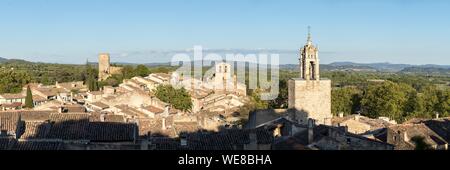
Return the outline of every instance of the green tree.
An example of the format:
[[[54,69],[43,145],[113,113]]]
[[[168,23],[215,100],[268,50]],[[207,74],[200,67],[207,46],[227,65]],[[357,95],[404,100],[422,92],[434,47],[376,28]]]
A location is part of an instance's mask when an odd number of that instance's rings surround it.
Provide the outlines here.
[[[406,102],[406,98],[408,89],[402,89],[403,86],[397,84],[389,81],[387,81],[381,84],[370,84],[366,92],[361,101],[364,112],[365,115],[372,118],[376,118],[381,116],[388,117],[395,120],[400,121],[398,122],[404,121],[402,118],[404,106]]]
[[[179,89],[174,88],[170,85],[159,85],[154,92],[155,96],[159,99],[164,102],[169,103],[175,108],[184,111],[191,111],[192,109],[192,103],[190,94],[183,88]]]
[[[123,67],[122,70],[123,79],[129,79],[136,76],[135,70],[132,66],[128,65],[127,65]]]
[[[136,75],[143,77],[145,77],[149,75],[150,74],[150,70],[144,65],[138,65],[135,70]]]
[[[288,84],[287,86],[288,80],[286,79],[281,79],[279,85],[279,94],[277,98],[269,102],[269,107],[272,108],[287,108],[288,106]]]
[[[360,91],[354,88],[350,87],[346,87],[344,88],[337,88],[332,90],[332,113],[336,115],[337,114],[342,112],[345,115],[349,115],[357,111],[360,106],[360,100],[359,102],[360,95]]]
[[[26,96],[25,101],[25,108],[29,108],[30,109],[34,107],[32,95],[32,92],[29,86],[27,86]]]
[[[261,91],[260,89],[256,89],[251,92],[250,99],[251,99],[250,102],[253,107],[253,109],[259,110],[264,109],[268,109],[269,107],[269,102],[267,101],[261,100],[260,93],[261,95]]]
[[[439,113],[443,116],[448,116],[450,112],[450,93],[448,89],[444,91],[439,89],[435,86],[433,85],[429,85],[431,86],[424,87],[422,92],[424,107],[424,112],[430,116],[428,117],[433,117],[435,113]]]
[[[91,66],[87,61],[86,65],[86,69],[85,72],[86,76],[86,80],[85,84],[87,84],[89,90],[92,91],[98,91],[99,89],[99,83],[97,79],[98,71],[97,69],[91,67]]]
[[[31,77],[26,72],[15,70],[0,70],[0,78],[1,76],[0,83],[0,94],[3,93],[18,93],[22,91],[23,86],[30,82],[31,81]]]

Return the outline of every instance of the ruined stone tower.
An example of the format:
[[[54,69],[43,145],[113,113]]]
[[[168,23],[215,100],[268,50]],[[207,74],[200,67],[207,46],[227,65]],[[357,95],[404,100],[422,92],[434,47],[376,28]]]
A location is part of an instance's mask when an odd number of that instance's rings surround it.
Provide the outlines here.
[[[122,69],[121,67],[115,67],[111,66],[110,61],[110,54],[106,53],[103,53],[99,54],[99,60],[98,65],[99,63],[98,70],[99,68],[99,73],[98,77],[99,81],[102,81],[108,79],[111,75],[116,74],[121,74],[119,73],[123,70]]]
[[[106,80],[110,75],[110,55],[107,53],[101,53],[103,54],[99,54],[99,63],[98,61],[99,67],[99,76],[98,76],[100,81]]]
[[[288,87],[289,85],[289,98],[288,100],[289,108],[295,110],[295,119],[300,123],[307,124],[309,119],[313,119],[318,124],[331,125],[332,114],[331,113],[331,80],[320,79],[319,59],[318,54],[318,48],[312,44],[312,39],[309,31],[306,45],[300,50],[300,55],[299,59],[300,63],[300,77],[289,80]]]

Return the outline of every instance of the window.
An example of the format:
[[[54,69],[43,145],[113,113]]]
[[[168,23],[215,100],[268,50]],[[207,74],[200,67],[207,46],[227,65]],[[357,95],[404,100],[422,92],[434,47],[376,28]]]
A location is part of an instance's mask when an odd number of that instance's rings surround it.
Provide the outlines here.
[[[314,62],[310,62],[310,78],[313,80],[315,80],[315,73],[316,69],[315,71],[315,66]]]

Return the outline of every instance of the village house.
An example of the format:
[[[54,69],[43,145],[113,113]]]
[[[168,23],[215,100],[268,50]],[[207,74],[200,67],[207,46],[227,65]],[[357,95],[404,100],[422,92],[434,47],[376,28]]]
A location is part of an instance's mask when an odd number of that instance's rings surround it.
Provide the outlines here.
[[[385,133],[377,136],[379,139],[391,144],[395,145],[397,150],[415,150],[417,146],[417,142],[421,142],[418,140],[421,140],[431,147],[428,149],[443,150],[448,150],[448,143],[447,141],[425,125],[421,123],[417,124],[411,124],[407,123],[407,124],[398,125],[394,125],[387,128]]]
[[[114,95],[116,92],[116,88],[115,88],[111,86],[104,86],[103,89],[103,93],[106,95]]]
[[[143,84],[144,85],[145,85],[144,89],[147,91],[151,91],[155,90],[158,85],[159,85],[161,84],[149,78],[145,78],[137,76],[138,77],[133,77],[132,79]]]
[[[148,105],[150,106],[147,106],[140,108],[140,112],[141,111],[146,114],[151,118],[155,118],[155,115],[161,114],[165,112],[165,110],[157,107],[152,106]]]
[[[0,116],[0,138],[6,138],[11,137],[15,139],[19,138],[20,134],[21,118],[18,114],[6,113],[1,113]]]
[[[86,93],[86,98],[85,100],[89,102],[96,102],[102,100],[103,98],[104,93],[100,91],[91,91]]]
[[[346,127],[349,132],[356,134],[367,134],[376,133],[377,130],[381,130],[397,123],[395,121],[391,121],[387,118],[372,119],[364,116],[358,115],[350,115],[345,117],[341,115],[337,117],[333,117],[332,121],[332,125],[336,127]]]
[[[110,107],[110,106],[102,102],[96,102],[92,103],[88,103],[87,106],[87,107],[93,110],[94,111],[102,111],[106,109],[109,109]]]
[[[172,78],[170,74],[162,73],[153,73],[146,77],[146,79],[148,79],[157,83],[161,85],[162,84],[169,84],[171,79]]]
[[[6,94],[0,94],[0,104],[6,104],[21,103],[25,103],[25,95],[22,93],[13,94],[9,93],[4,93]]]

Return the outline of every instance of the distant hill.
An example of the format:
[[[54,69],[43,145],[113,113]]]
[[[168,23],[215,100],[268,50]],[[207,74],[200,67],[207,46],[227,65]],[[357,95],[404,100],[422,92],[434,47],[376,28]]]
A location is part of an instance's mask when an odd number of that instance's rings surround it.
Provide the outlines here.
[[[450,75],[450,65],[436,65],[432,64],[420,65],[400,64],[382,63],[365,63],[343,62],[336,62],[329,64],[321,64],[320,69],[324,71],[345,71],[368,72],[374,72],[378,71],[383,72],[394,72],[409,73],[432,74],[439,74]],[[15,59],[9,59],[0,57],[0,63],[20,63],[18,64],[34,63],[25,60]],[[285,65],[280,65],[280,69],[293,70],[298,70],[298,64],[283,64]],[[142,64],[150,67],[161,66],[170,66],[172,63],[167,62],[165,63],[146,63]],[[137,63],[115,62],[111,64],[124,65],[129,65],[133,66],[140,65]],[[197,61],[190,64],[197,65],[201,65],[201,62]],[[95,62],[91,62],[88,64],[98,64]],[[208,63],[207,61],[203,61],[203,63]],[[250,66],[247,63],[246,66]]]
[[[411,73],[427,74],[438,75],[450,75],[450,68],[434,67],[427,67],[423,66],[425,67],[409,67],[404,69],[399,72],[404,73]]]
[[[0,57],[0,63],[7,61],[8,61],[8,59]]]
[[[430,64],[424,65],[419,65],[401,64],[381,63],[368,63],[362,64],[364,63],[343,62],[335,62],[330,64],[328,64],[332,66],[347,67],[356,67],[354,66],[363,67],[370,67],[376,69],[377,71],[388,72],[398,72],[403,70],[406,68],[414,67],[419,68],[438,68],[449,69],[450,67],[450,65],[434,65]]]

